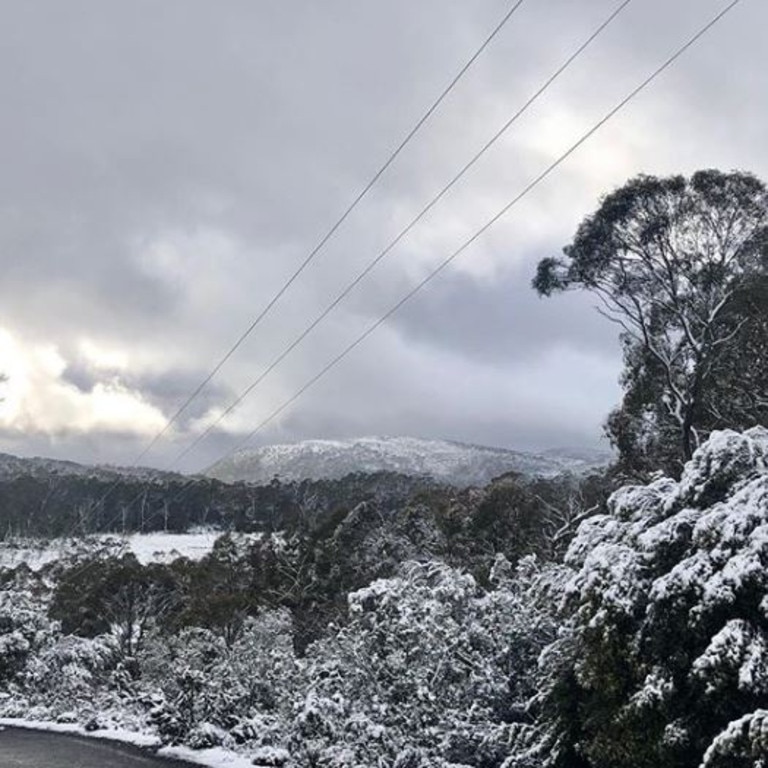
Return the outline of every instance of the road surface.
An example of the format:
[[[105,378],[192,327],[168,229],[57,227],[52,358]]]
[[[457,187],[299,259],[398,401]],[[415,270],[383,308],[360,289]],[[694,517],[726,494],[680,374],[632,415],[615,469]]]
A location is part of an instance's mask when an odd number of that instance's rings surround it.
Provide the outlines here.
[[[0,729],[0,767],[5,768],[182,768],[191,764],[159,759],[135,747],[119,745],[98,739],[11,728]]]

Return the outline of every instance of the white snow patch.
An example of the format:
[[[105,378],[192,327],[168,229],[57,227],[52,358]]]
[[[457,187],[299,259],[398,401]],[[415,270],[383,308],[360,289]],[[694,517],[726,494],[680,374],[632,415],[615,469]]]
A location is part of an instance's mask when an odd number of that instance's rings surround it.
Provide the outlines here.
[[[168,746],[158,750],[156,754],[160,757],[165,757],[195,763],[208,768],[253,768],[253,764],[250,758],[243,756],[221,747],[198,750],[193,750],[187,747],[177,746]]]
[[[157,737],[150,734],[119,729],[102,729],[94,731],[87,731],[82,725],[65,723],[38,721],[21,718],[0,718],[0,727],[10,727],[54,733],[82,736],[90,738],[101,739],[144,748],[152,748],[160,746],[161,742]]]
[[[61,560],[98,553],[105,557],[123,552],[132,552],[141,564],[160,563],[169,563],[183,556],[197,562],[212,551],[215,542],[225,532],[213,530],[199,530],[186,533],[175,533],[157,532],[145,534],[131,534],[125,537],[113,535],[97,535],[80,539],[26,540],[0,542],[0,569],[17,567],[23,563],[35,572],[49,564]],[[230,534],[238,541],[249,543],[261,537],[261,533],[237,534]]]

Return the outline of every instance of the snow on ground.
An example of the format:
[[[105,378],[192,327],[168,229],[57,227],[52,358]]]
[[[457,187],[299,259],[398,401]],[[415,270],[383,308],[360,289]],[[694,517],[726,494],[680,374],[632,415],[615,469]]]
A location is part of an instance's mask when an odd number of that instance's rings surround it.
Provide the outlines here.
[[[221,531],[208,530],[181,534],[176,534],[161,532],[149,534],[134,534],[128,537],[128,546],[130,550],[142,564],[148,564],[152,562],[170,562],[180,556],[186,557],[192,560],[200,560],[211,551],[216,540],[222,535]]]
[[[13,718],[0,718],[0,727],[12,727],[100,739],[139,747],[152,749],[157,756],[177,760],[182,760],[210,768],[254,768],[251,759],[220,747],[200,750],[193,750],[189,748],[172,746],[160,747],[161,742],[157,737],[143,733],[114,729],[106,729],[95,731],[87,731],[81,725],[36,721]]]
[[[0,727],[7,727],[18,728],[70,735],[83,736],[113,741],[134,746],[152,748],[159,747],[161,743],[157,737],[143,733],[118,729],[105,729],[94,731],[86,731],[83,726],[69,723],[38,721],[21,718],[0,718]]]
[[[0,542],[0,568],[14,568],[25,562],[34,572],[57,560],[98,552],[106,556],[120,552],[124,546],[144,565],[151,563],[168,563],[180,557],[186,557],[192,560],[200,560],[211,551],[216,540],[224,533],[216,530],[197,530],[186,533],[175,533],[157,532],[145,534],[130,534],[124,538],[116,535],[97,535],[78,539],[22,540]],[[232,534],[237,540],[252,541],[262,534]]]
[[[53,542],[45,542],[36,547],[34,542],[25,541],[24,543],[6,542],[0,543],[0,569],[5,568],[11,569],[25,563],[34,571],[40,570],[45,566],[61,558],[61,550],[53,547]]]
[[[210,768],[253,768],[254,764],[251,759],[220,747],[198,750],[193,750],[187,747],[174,747],[170,746],[159,749],[156,754],[161,757],[166,757],[198,764]]]

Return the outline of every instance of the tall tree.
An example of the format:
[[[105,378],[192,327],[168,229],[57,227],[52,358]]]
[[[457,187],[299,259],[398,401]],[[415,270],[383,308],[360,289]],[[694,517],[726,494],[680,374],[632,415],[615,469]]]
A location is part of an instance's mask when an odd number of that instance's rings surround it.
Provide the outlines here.
[[[622,405],[610,417],[606,428],[628,466],[641,470],[654,463],[675,472],[713,428],[724,426],[744,428],[768,421],[768,192],[764,184],[749,173],[703,170],[687,178],[639,176],[604,198],[596,212],[582,221],[571,244],[564,248],[562,257],[541,260],[532,286],[542,295],[574,288],[585,288],[599,297],[599,311],[621,327],[625,366],[622,381],[626,393]]]

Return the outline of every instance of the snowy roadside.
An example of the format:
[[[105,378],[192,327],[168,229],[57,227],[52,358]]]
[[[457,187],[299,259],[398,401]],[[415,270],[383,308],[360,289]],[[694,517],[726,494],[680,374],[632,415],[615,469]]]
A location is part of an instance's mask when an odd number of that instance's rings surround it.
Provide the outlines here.
[[[162,742],[157,737],[147,734],[118,729],[102,729],[95,731],[88,731],[82,725],[28,720],[21,718],[0,718],[0,728],[8,727],[98,739],[148,749],[157,757],[197,764],[206,768],[253,768],[253,763],[249,758],[221,747],[196,750],[181,746],[161,746]]]

